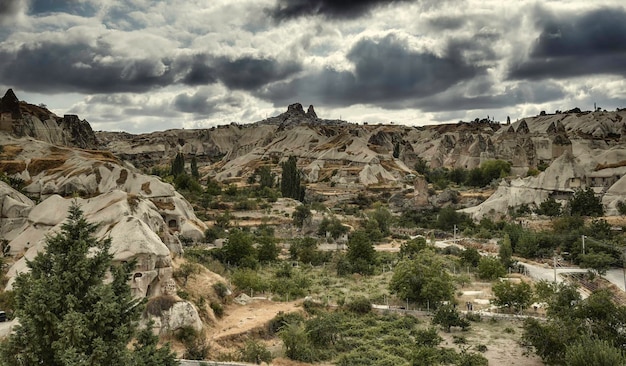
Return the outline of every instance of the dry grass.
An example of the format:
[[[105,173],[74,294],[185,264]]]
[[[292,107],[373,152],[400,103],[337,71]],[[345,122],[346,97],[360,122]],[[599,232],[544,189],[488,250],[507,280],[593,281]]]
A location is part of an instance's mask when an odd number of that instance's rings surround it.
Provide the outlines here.
[[[149,195],[149,194],[153,193],[152,192],[150,188],[150,181],[142,183],[141,188],[142,191]]]
[[[41,173],[41,172],[58,168],[65,164],[66,159],[62,158],[33,158],[27,168],[31,176],[35,176]]]
[[[111,163],[120,164],[120,162],[112,153],[108,151],[92,150],[84,150],[84,152],[88,154],[90,158],[91,158],[95,159],[99,161]]]
[[[614,168],[626,166],[626,160],[624,161],[617,162],[615,163],[603,164],[601,163],[597,164],[594,170],[597,171],[604,169],[610,168]]]
[[[22,146],[9,144],[7,145],[3,145],[2,148],[2,152],[0,153],[0,157],[9,160],[9,159],[13,159],[20,154],[23,150]]]
[[[26,170],[26,165],[24,161],[14,160],[3,160],[1,161],[0,162],[0,171],[4,172],[6,174],[13,174],[20,173]]]
[[[152,201],[158,209],[163,210],[173,210],[176,208],[175,207],[174,203],[168,200],[169,201],[164,201],[156,200],[157,199],[153,200]]]

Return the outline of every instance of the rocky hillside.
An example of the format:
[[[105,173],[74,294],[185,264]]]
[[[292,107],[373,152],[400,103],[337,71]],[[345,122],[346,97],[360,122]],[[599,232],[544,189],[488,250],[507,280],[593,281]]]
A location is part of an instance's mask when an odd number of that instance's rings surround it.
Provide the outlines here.
[[[18,101],[10,89],[1,100],[2,128],[0,132],[0,172],[12,185],[0,181],[0,242],[3,253],[14,259],[7,275],[9,281],[6,288],[11,288],[15,276],[26,269],[26,262],[45,248],[46,237],[58,231],[65,220],[69,206],[75,201],[79,204],[89,222],[99,223],[98,238],[111,238],[114,262],[137,261],[131,282],[133,295],[151,297],[166,294],[176,295],[176,285],[173,278],[172,258],[182,253],[181,238],[187,238],[197,242],[203,239],[206,225],[196,217],[192,207],[171,185],[154,176],[147,175],[107,151],[83,149],[97,147],[97,140],[89,124],[75,116],[57,117],[45,108]],[[182,309],[180,314],[171,314],[159,323],[164,328],[171,327],[174,320],[178,326],[191,325],[197,327],[200,322],[195,308],[188,302],[183,301],[173,309]]]
[[[9,133],[18,137],[28,137],[58,145],[63,145],[88,149],[93,149],[99,146],[95,134],[86,120],[81,120],[75,115],[56,116],[43,105],[36,106],[19,100],[10,88],[0,100],[0,132]]]
[[[171,130],[135,136],[123,133],[99,132],[97,136],[113,154],[140,167],[148,167],[169,162],[178,151],[195,156],[201,163],[201,172],[225,183],[243,183],[260,165],[270,165],[278,174],[280,162],[290,155],[295,155],[313,194],[335,195],[345,191],[358,192],[364,189],[381,189],[385,187],[396,192],[409,192],[401,196],[418,205],[433,202],[425,196],[426,185],[413,169],[419,157],[432,167],[475,169],[487,160],[501,159],[512,163],[512,174],[491,199],[477,207],[466,210],[475,217],[505,215],[508,207],[524,204],[538,204],[551,195],[564,199],[577,188],[592,187],[601,195],[610,213],[614,213],[616,204],[622,194],[621,168],[626,162],[623,158],[626,138],[626,111],[606,112],[583,112],[577,109],[565,112],[525,118],[510,124],[501,124],[487,119],[455,124],[415,127],[395,125],[362,125],[318,118],[311,105],[306,113],[300,104],[293,104],[283,114],[249,125],[234,124],[203,130]],[[535,177],[526,177],[529,169],[550,167]]]

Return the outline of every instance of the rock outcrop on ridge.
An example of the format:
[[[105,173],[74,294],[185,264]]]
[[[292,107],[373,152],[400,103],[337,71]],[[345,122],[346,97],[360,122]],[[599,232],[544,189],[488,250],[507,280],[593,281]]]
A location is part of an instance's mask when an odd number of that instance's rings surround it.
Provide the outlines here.
[[[69,146],[87,149],[95,149],[100,147],[94,132],[86,120],[81,120],[75,115],[56,116],[43,105],[37,106],[19,100],[12,89],[8,89],[4,96],[0,100],[0,132],[10,133],[17,137],[30,137],[53,144]]]

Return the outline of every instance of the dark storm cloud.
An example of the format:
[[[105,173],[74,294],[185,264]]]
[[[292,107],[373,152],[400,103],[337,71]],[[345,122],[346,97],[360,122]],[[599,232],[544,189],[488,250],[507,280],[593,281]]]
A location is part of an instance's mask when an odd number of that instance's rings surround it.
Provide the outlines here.
[[[331,18],[353,18],[358,17],[367,13],[375,7],[397,3],[414,1],[412,0],[278,0],[276,7],[267,10],[273,18],[277,20],[283,20],[305,16],[325,16]]]
[[[255,90],[269,83],[283,79],[301,70],[301,66],[295,62],[280,62],[274,59],[243,56],[238,58],[214,57],[210,55],[201,54],[190,57],[182,57],[176,61],[175,68],[181,70],[184,75],[181,80],[183,84],[192,86],[212,84],[220,80],[227,88],[243,90]]]
[[[19,0],[0,0],[0,26],[5,25],[6,22],[11,20],[20,11],[21,1]]]
[[[219,111],[229,107],[234,108],[239,108],[243,105],[243,101],[238,97],[229,94],[225,96],[214,97],[212,93],[208,90],[201,90],[191,95],[184,93],[178,95],[174,98],[173,103],[175,110],[181,112],[194,114],[198,117],[209,116]]]
[[[573,17],[556,18],[550,14],[543,14],[546,19],[538,21],[542,31],[534,44],[528,60],[513,66],[509,76],[514,79],[563,78],[567,77],[594,74],[611,74],[626,75],[626,12],[624,8],[603,8]]]
[[[463,28],[468,22],[468,19],[461,17],[444,16],[440,16],[428,20],[427,22],[430,27],[439,30],[454,30]]]
[[[211,64],[212,62],[209,56],[204,54],[200,54],[196,55],[179,57],[176,61],[174,67],[177,73],[183,74],[181,82],[186,85],[192,86],[213,84],[218,81],[215,68]]]
[[[127,92],[143,92],[157,88],[175,84],[182,84],[190,86],[210,85],[221,81],[226,86],[233,89],[254,90],[268,83],[282,79],[300,70],[300,65],[293,62],[283,63],[273,59],[246,57],[231,59],[203,54],[188,56],[152,58],[148,57],[143,58],[115,55],[110,44],[100,42],[94,46],[78,40],[67,44],[46,42],[24,45],[14,51],[0,50],[0,81],[27,91],[42,92],[73,92],[96,93]]]
[[[20,0],[0,0],[0,16],[7,16],[14,15],[19,10],[20,6]]]
[[[300,98],[337,106],[363,103],[370,104],[391,104],[395,101],[426,97],[441,92],[463,80],[469,79],[483,72],[482,68],[469,65],[465,62],[460,52],[450,48],[446,56],[439,56],[426,52],[411,51],[405,42],[392,35],[379,40],[364,39],[358,42],[347,54],[347,59],[354,64],[354,73],[346,71],[339,71],[328,69],[286,82],[276,83],[260,94],[278,105],[282,105],[295,99]]]
[[[244,57],[234,60],[222,58],[217,61],[215,66],[221,81],[228,87],[233,89],[254,90],[266,84],[283,79],[301,70],[301,66],[295,62],[279,63],[274,60],[248,57]]]
[[[90,16],[96,13],[96,9],[90,2],[75,0],[29,0],[28,13],[35,15],[60,12],[83,16]]]
[[[91,93],[126,92],[140,92],[149,90],[154,87],[167,85],[173,82],[174,76],[162,62],[169,62],[165,60],[144,59],[120,60],[108,62],[98,61],[112,55],[107,53],[108,45],[102,44],[98,48],[79,42],[71,44],[44,43],[33,45],[23,45],[15,52],[0,51],[0,77],[4,83],[16,86],[26,91],[43,92],[63,92],[67,91]]]

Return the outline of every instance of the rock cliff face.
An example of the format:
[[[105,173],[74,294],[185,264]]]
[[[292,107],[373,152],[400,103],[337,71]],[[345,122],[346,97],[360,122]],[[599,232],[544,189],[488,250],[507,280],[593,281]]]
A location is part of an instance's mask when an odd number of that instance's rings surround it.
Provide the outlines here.
[[[62,145],[87,149],[94,149],[98,148],[99,144],[93,131],[87,121],[81,120],[75,115],[66,115],[63,117],[58,117],[44,106],[37,106],[20,101],[10,88],[5,94],[0,101],[0,131],[8,132],[18,137],[32,137],[38,140],[49,142],[53,144]]]
[[[68,208],[73,200],[78,203],[89,221],[100,223],[100,229],[96,236],[103,238],[111,238],[114,260],[120,262],[136,259],[137,265],[130,284],[136,296],[150,296],[162,294],[172,282],[171,254],[182,253],[179,235],[198,240],[202,239],[206,225],[197,219],[190,204],[169,184],[160,181],[157,177],[144,175],[131,166],[125,164],[108,152],[74,149],[25,138],[17,138],[0,132],[0,143],[3,147],[0,160],[3,171],[21,179],[26,183],[24,190],[31,197],[35,197],[39,204],[0,181],[0,194],[2,221],[0,225],[0,234],[8,243],[8,247],[3,248],[7,253],[23,257],[11,267],[8,274],[10,287],[16,274],[26,269],[26,260],[34,258],[37,252],[44,249],[46,236],[58,230],[67,215]]]
[[[621,151],[626,148],[626,111],[608,112],[582,112],[575,110],[565,113],[529,117],[505,126],[488,120],[446,125],[415,127],[395,125],[362,125],[319,119],[311,105],[306,113],[300,103],[289,105],[285,113],[250,125],[232,125],[204,130],[173,130],[137,136],[112,133],[97,133],[111,151],[138,166],[148,166],[168,163],[179,150],[196,157],[203,162],[201,172],[225,183],[244,182],[260,165],[271,165],[277,174],[281,171],[279,163],[291,155],[296,157],[308,183],[328,182],[337,187],[351,187],[355,189],[384,186],[396,187],[398,192],[411,188],[415,164],[420,157],[432,167],[475,169],[487,160],[500,159],[511,162],[513,176],[520,178],[507,183],[510,192],[518,185],[540,192],[544,189],[560,191],[574,189],[574,182],[580,182],[580,187],[591,186],[606,194],[608,208],[614,207],[619,191],[608,189],[622,176],[597,168],[594,164],[623,164],[615,154],[597,161],[599,152],[610,150]],[[517,193],[501,193],[503,197],[524,197],[512,199],[506,205],[533,204],[545,199],[543,192],[532,195]],[[507,212],[503,202],[493,206],[491,201],[482,208],[467,211],[478,217],[489,212]],[[550,166],[555,163],[555,167],[534,178],[524,178],[530,168]],[[571,166],[571,173],[550,173],[559,170],[572,155],[581,161]],[[424,202],[428,200],[409,195],[416,202]],[[562,174],[558,183],[553,182],[558,174]],[[608,175],[613,178],[601,178],[596,175]],[[547,182],[552,182],[550,187],[541,186]]]

